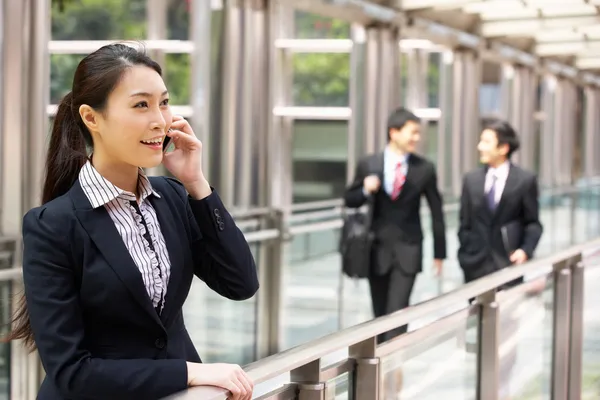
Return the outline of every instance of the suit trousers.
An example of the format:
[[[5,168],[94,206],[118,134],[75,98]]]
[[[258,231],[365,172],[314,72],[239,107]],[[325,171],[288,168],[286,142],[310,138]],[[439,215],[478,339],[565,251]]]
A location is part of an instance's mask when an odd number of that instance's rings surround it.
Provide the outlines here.
[[[375,317],[380,317],[408,307],[412,291],[416,277],[416,275],[405,274],[401,269],[395,266],[385,275],[370,275],[369,281],[373,310]],[[406,325],[379,335],[377,339],[378,343],[389,340],[406,332],[408,327]]]

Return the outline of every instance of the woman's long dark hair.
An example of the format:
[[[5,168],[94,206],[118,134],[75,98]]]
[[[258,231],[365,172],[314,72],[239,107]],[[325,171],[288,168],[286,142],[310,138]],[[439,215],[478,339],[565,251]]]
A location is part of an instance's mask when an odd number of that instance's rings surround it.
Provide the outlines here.
[[[75,182],[81,169],[88,159],[88,149],[93,147],[92,136],[83,122],[79,113],[80,106],[85,104],[100,112],[104,112],[109,96],[121,79],[125,71],[135,65],[147,66],[162,75],[161,66],[146,55],[141,46],[136,48],[123,44],[111,44],[101,48],[85,57],[79,64],[74,75],[72,90],[60,101],[53,125],[46,161],[46,172],[42,196],[42,205],[66,193]],[[4,340],[22,339],[26,347],[31,351],[36,350],[27,308],[25,296],[21,295],[12,320],[12,330]]]

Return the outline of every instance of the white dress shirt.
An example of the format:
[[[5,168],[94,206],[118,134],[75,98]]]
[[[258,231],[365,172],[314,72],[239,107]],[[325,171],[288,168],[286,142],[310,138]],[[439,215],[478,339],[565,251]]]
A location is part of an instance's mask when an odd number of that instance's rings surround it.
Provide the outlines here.
[[[485,192],[486,194],[490,191],[494,176],[496,177],[494,198],[495,196],[495,203],[498,204],[500,200],[505,187],[510,168],[510,164],[507,160],[504,163],[495,168],[489,167],[486,175],[485,184]]]
[[[387,147],[386,147],[384,151],[384,178],[383,187],[386,193],[391,196],[393,192],[394,187],[394,183],[396,175],[396,168],[397,166],[401,161],[402,165],[401,169],[405,177],[408,171],[408,159],[409,155],[400,155],[396,153]]]
[[[141,197],[138,203],[135,194],[126,191],[117,187],[103,177],[88,160],[80,172],[79,177],[81,186],[93,208],[104,207],[107,211],[139,271],[149,296],[155,308],[160,307],[157,311],[162,311],[171,269],[170,260],[166,245],[155,210],[149,200],[150,196],[161,197],[158,193],[154,191],[148,179],[140,168],[138,178],[138,187]],[[152,245],[146,238],[151,238]]]

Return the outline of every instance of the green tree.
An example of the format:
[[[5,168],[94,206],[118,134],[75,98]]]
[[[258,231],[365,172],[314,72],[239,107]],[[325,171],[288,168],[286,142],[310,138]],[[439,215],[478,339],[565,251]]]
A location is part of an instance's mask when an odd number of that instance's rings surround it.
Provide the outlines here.
[[[350,59],[348,54],[332,53],[295,54],[293,61],[294,74],[293,85],[293,97],[295,105],[304,106],[349,106]],[[350,35],[350,24],[344,21],[320,16],[296,10],[295,17],[295,32],[297,38],[319,38],[348,39]]]

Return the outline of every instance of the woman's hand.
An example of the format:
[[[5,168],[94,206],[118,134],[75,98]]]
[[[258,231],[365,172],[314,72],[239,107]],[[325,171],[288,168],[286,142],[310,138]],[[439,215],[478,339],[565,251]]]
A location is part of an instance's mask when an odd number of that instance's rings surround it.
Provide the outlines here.
[[[204,176],[202,169],[202,143],[195,135],[189,123],[182,116],[173,116],[173,121],[167,134],[171,139],[175,147],[174,151],[166,152],[163,156],[163,163],[168,170],[184,185],[192,197],[199,199],[208,196],[211,192],[210,186]]]
[[[233,364],[209,364],[193,363],[187,362],[188,372],[188,386],[216,386],[230,391],[231,395],[230,400],[251,400],[253,391],[253,382],[247,375],[240,366]]]

